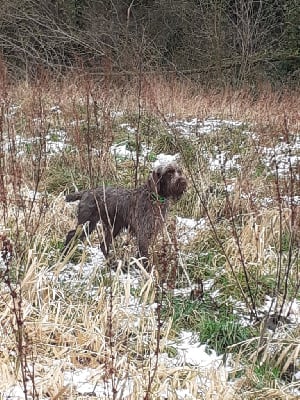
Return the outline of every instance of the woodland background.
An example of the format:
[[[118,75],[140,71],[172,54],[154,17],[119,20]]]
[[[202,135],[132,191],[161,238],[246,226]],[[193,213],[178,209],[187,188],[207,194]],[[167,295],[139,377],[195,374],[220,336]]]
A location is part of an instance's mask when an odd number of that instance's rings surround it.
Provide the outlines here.
[[[76,67],[98,74],[109,73],[128,76],[141,71],[151,73],[169,73],[189,75],[198,82],[213,85],[228,83],[235,85],[269,80],[272,84],[285,83],[294,84],[299,81],[300,55],[299,51],[300,35],[300,3],[296,0],[277,0],[273,1],[251,0],[246,1],[234,0],[158,0],[154,1],[144,0],[50,0],[2,0],[0,6],[0,51],[10,72],[14,77],[31,79],[45,69],[53,71],[58,75]]]

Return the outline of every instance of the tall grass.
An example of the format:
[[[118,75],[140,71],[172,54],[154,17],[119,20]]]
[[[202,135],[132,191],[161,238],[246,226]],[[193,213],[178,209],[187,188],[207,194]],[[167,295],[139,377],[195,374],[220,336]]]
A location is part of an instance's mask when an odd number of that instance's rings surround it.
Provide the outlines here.
[[[276,319],[275,328],[287,322],[292,301],[299,296],[298,217],[298,167],[293,162],[295,137],[299,132],[299,94],[283,90],[279,93],[268,87],[235,91],[227,87],[217,91],[199,87],[193,82],[140,76],[127,82],[114,82],[108,78],[100,82],[88,76],[70,76],[59,82],[45,76],[33,84],[8,82],[2,65],[0,134],[1,292],[0,300],[1,316],[1,393],[18,382],[26,398],[75,398],[79,395],[74,384],[64,385],[63,374],[75,377],[78,370],[86,370],[97,388],[103,388],[103,398],[122,399],[179,399],[181,391],[186,390],[195,398],[254,398],[255,393],[266,396],[289,396],[287,385],[282,380],[290,365],[297,366],[299,347],[295,331],[292,337],[285,331],[278,337],[270,335],[267,329],[271,317]],[[178,239],[175,223],[170,223],[169,232],[155,248],[153,259],[156,266],[152,274],[145,274],[141,267],[133,267],[131,246],[117,246],[116,262],[100,262],[87,271],[90,256],[88,247],[75,256],[77,263],[73,264],[60,256],[65,234],[73,226],[75,210],[63,200],[64,193],[75,188],[88,188],[105,182],[133,186],[151,169],[151,158],[120,159],[110,152],[111,145],[120,139],[128,142],[134,139],[136,151],[143,142],[160,151],[179,152],[190,183],[188,193],[176,206],[177,214],[206,218],[210,227],[184,246]],[[162,312],[175,288],[204,280],[212,276],[221,294],[222,309],[229,301],[242,301],[253,321],[262,322],[260,334],[242,342],[239,362],[247,372],[246,379],[229,384],[227,373],[217,374],[213,369],[203,370],[194,365],[174,365],[165,357],[169,338],[175,336],[174,311]],[[255,135],[243,133],[247,128],[223,128],[209,135],[181,136],[172,122],[177,119],[197,118],[199,130],[208,117],[241,120]],[[263,148],[274,148],[278,142],[286,143],[289,163],[285,174],[281,174],[279,158],[274,157],[274,165],[266,166]],[[191,330],[201,331],[205,326],[221,332],[229,332],[219,320],[210,325],[208,318],[198,319],[192,307],[193,318],[189,318]],[[239,155],[239,169],[227,169],[224,161],[219,169],[211,169],[211,160],[226,151],[228,157]],[[275,388],[270,373],[257,384],[259,362],[280,370]],[[190,252],[200,257],[208,253],[205,263],[188,264],[184,256]],[[259,311],[267,294],[273,299],[264,315]],[[133,138],[119,125],[129,121],[134,131]],[[132,280],[132,269],[139,274],[138,285]],[[275,345],[277,360],[266,350]],[[255,339],[259,350],[252,350]],[[203,302],[211,301],[207,292]]]

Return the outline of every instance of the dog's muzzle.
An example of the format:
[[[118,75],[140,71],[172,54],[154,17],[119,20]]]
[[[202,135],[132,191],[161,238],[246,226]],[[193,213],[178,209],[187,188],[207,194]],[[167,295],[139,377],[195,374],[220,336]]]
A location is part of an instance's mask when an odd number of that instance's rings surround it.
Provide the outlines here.
[[[183,177],[181,177],[176,180],[174,187],[173,197],[177,199],[180,198],[187,189],[187,180]]]

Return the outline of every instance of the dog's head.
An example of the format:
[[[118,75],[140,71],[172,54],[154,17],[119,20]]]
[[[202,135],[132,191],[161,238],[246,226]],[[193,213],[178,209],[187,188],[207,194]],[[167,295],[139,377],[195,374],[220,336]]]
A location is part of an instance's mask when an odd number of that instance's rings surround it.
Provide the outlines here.
[[[149,178],[149,184],[151,191],[160,196],[164,198],[168,198],[179,199],[187,188],[187,181],[183,174],[182,170],[176,162],[172,162],[165,165],[160,165],[155,168],[152,172]]]

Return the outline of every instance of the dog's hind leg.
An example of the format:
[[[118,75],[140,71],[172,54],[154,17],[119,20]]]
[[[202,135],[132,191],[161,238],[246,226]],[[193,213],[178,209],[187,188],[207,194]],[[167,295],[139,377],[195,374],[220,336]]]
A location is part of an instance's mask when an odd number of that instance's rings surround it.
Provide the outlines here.
[[[76,229],[74,229],[68,232],[65,242],[63,252],[65,254],[69,251],[71,243],[73,239],[76,235],[77,232],[77,235],[78,239],[83,241],[93,232],[96,227],[97,221],[93,220],[95,221],[89,221],[84,228],[83,226],[82,228],[82,224],[78,224]],[[81,227],[81,234],[80,232],[79,227]]]

